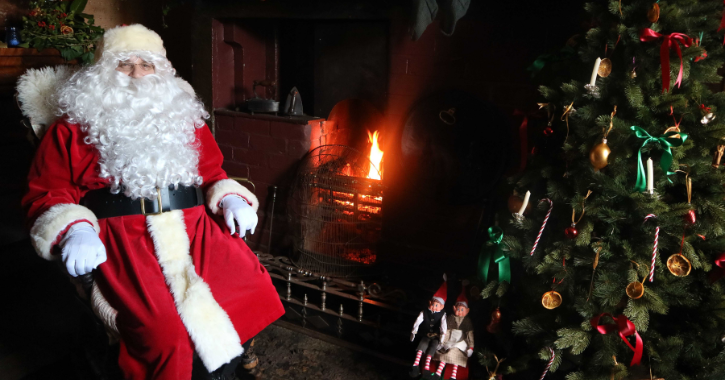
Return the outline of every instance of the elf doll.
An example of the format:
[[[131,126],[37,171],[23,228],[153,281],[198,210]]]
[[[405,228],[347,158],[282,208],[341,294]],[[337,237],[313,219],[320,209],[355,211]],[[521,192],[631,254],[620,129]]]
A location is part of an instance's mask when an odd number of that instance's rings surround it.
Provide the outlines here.
[[[465,293],[465,281],[460,294],[458,297],[454,306],[454,315],[447,316],[446,321],[447,328],[446,339],[442,339],[442,347],[436,354],[434,359],[440,362],[433,379],[441,379],[446,363],[453,366],[450,379],[456,379],[457,372],[459,366],[466,368],[468,358],[473,354],[474,340],[473,323],[467,316],[469,312],[468,300]]]
[[[445,340],[445,334],[447,330],[446,319],[446,314],[443,310],[447,295],[447,287],[446,276],[443,275],[444,282],[429,301],[429,307],[425,310],[421,311],[414,324],[411,336],[411,343],[414,339],[419,330],[423,335],[417,347],[416,357],[410,372],[410,377],[416,377],[421,374],[420,367],[420,360],[424,351],[426,354],[426,359],[423,373],[427,376],[430,372],[430,364],[432,357],[436,352],[441,342]]]

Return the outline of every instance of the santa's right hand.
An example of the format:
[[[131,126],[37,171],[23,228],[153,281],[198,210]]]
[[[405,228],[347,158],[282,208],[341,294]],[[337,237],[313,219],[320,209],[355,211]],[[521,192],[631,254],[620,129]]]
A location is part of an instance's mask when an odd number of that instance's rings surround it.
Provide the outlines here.
[[[416,333],[415,335],[415,333],[411,333],[410,339],[412,343],[414,341]]]
[[[80,276],[90,272],[107,259],[105,248],[93,226],[85,222],[75,224],[70,227],[59,244],[62,251],[62,259],[69,274],[74,277]]]

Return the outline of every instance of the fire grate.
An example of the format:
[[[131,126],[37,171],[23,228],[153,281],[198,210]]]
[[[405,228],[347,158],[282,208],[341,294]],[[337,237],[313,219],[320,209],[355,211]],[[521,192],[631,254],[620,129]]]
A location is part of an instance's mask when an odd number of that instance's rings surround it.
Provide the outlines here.
[[[295,251],[293,261],[301,268],[334,277],[354,277],[363,274],[365,269],[373,265],[377,259],[377,248],[381,235],[383,188],[380,180],[369,178],[371,163],[368,158],[353,148],[339,145],[323,145],[310,152],[303,160],[298,172],[290,206],[291,220],[294,225]]]

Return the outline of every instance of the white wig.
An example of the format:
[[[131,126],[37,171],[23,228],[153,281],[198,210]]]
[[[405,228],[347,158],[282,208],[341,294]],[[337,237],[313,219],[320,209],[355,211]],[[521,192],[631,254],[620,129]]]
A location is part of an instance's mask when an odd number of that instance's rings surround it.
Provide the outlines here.
[[[99,151],[100,177],[109,179],[112,193],[122,192],[133,199],[141,197],[153,200],[157,194],[156,187],[201,185],[202,179],[198,174],[198,143],[195,139],[195,129],[203,126],[208,115],[199,99],[180,88],[170,63],[162,54],[145,51],[128,51],[116,52],[106,51],[98,62],[74,74],[59,92],[60,113],[68,116],[68,122],[79,124],[86,134],[85,143],[94,145]],[[155,65],[155,73],[139,78],[133,78],[116,70],[118,63],[136,56]]]

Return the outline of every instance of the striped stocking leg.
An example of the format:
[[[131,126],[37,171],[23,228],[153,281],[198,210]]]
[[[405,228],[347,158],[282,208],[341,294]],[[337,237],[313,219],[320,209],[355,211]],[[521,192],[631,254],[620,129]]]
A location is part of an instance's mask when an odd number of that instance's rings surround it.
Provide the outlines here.
[[[429,371],[430,369],[430,364],[432,357],[431,355],[427,355],[425,364],[424,369],[424,370]]]
[[[452,370],[452,374],[450,379],[456,380],[457,373],[458,365],[454,365]]]
[[[446,363],[441,361],[437,369],[436,374],[438,376],[442,376],[443,369],[445,368]]]
[[[419,366],[420,360],[423,352],[422,350],[418,350],[416,356],[415,362],[414,362],[413,366]]]

